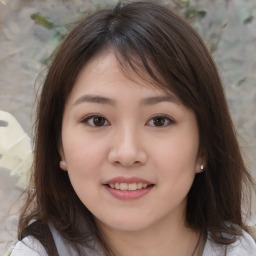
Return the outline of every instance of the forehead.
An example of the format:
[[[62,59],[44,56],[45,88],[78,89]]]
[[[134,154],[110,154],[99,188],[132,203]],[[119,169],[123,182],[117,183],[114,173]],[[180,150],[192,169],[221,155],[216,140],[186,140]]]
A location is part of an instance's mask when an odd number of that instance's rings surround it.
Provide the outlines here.
[[[94,92],[103,94],[106,93],[110,94],[118,91],[118,89],[125,87],[126,90],[133,91],[137,94],[146,94],[167,95],[172,97],[174,101],[180,102],[179,98],[168,88],[163,84],[165,83],[160,83],[155,80],[148,74],[146,70],[141,67],[134,70],[129,64],[125,64],[125,60],[121,60],[116,57],[116,52],[109,50],[100,53],[91,58],[82,69],[78,75],[71,93],[71,97],[74,95],[79,94],[83,92]]]

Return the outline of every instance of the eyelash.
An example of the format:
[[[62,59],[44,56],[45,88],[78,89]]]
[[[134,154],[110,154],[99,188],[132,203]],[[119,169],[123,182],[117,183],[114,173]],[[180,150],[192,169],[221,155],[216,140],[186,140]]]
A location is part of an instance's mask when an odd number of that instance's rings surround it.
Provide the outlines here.
[[[160,128],[168,126],[176,122],[168,116],[163,114],[158,114],[148,119],[150,120],[146,122],[146,125],[149,125],[153,127],[157,127]],[[100,115],[89,115],[82,119],[81,122],[87,124],[88,126],[95,127],[101,127],[110,125],[110,123],[104,116]],[[157,119],[162,119],[162,122],[164,119],[164,123],[161,123],[164,125],[159,125],[159,126],[151,124],[151,125],[149,124],[155,121],[157,121]],[[99,125],[95,125],[95,123],[92,123],[97,119],[95,118],[103,119],[97,121],[104,121]]]

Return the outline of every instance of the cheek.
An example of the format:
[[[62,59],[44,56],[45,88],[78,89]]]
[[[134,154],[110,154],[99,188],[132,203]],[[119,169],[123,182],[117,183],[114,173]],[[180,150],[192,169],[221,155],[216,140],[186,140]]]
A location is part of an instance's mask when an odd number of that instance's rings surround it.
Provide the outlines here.
[[[171,191],[176,195],[180,193],[184,196],[190,188],[193,182],[195,175],[197,163],[198,150],[199,144],[197,136],[189,136],[189,133],[182,133],[179,137],[177,132],[175,138],[174,136],[164,142],[157,144],[156,141],[153,143],[155,152],[154,157],[156,166],[155,167],[161,175],[157,176],[165,185],[164,189],[166,193]],[[159,145],[159,147],[156,146]]]
[[[185,170],[188,169],[194,170],[197,160],[198,152],[198,148],[199,146],[197,140],[186,139],[186,138],[181,136],[181,137],[172,138],[163,142],[162,141],[156,149],[156,147],[157,143],[154,143],[154,145],[155,157],[159,159],[161,164],[166,165],[166,167],[171,167],[169,168],[175,167],[179,169],[184,169],[182,168],[183,166]]]
[[[102,143],[96,140],[93,141],[77,136],[78,138],[72,137],[72,140],[67,140],[63,142],[63,146],[65,157],[66,163],[67,161],[68,172],[73,172],[82,176],[89,176],[97,174],[97,173],[106,153],[106,149]]]
[[[65,149],[68,176],[73,187],[81,201],[86,205],[92,201],[93,201],[92,195],[96,196],[95,193],[98,193],[96,188],[100,185],[100,174],[102,162],[102,156],[103,154],[101,148],[96,144],[90,146],[86,146],[86,143],[80,140],[80,141],[74,144],[75,143],[66,144],[68,145]]]
[[[190,189],[193,183],[195,177],[196,159],[196,155],[193,151],[176,148],[166,148],[165,152],[159,152],[159,158],[161,154],[161,162],[158,162],[158,168],[159,173],[158,178],[158,182],[162,185],[160,189],[162,194],[165,199],[165,202],[170,202],[170,207],[174,207],[178,205],[185,200]]]

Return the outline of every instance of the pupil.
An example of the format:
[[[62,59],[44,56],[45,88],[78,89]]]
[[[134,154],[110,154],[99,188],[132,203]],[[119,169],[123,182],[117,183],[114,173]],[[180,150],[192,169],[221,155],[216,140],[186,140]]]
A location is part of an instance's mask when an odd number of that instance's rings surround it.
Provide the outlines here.
[[[103,126],[105,122],[105,119],[101,117],[95,117],[93,120],[94,125],[97,126]]]
[[[155,126],[163,126],[165,122],[165,119],[160,117],[158,118],[154,118],[153,121]]]

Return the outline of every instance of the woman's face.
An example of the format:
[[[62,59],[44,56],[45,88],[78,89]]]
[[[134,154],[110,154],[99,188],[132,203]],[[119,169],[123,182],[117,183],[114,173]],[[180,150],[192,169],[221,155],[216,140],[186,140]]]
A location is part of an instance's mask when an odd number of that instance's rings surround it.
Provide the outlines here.
[[[72,91],[65,106],[62,127],[62,148],[64,164],[60,167],[68,173],[71,183],[79,198],[95,217],[99,224],[112,230],[133,231],[149,229],[157,224],[184,222],[185,218],[186,198],[194,179],[196,173],[200,171],[202,160],[199,154],[199,134],[195,114],[181,103],[176,97],[148,84],[133,73],[124,75],[120,69],[114,54],[107,53],[93,58],[80,73]]]

